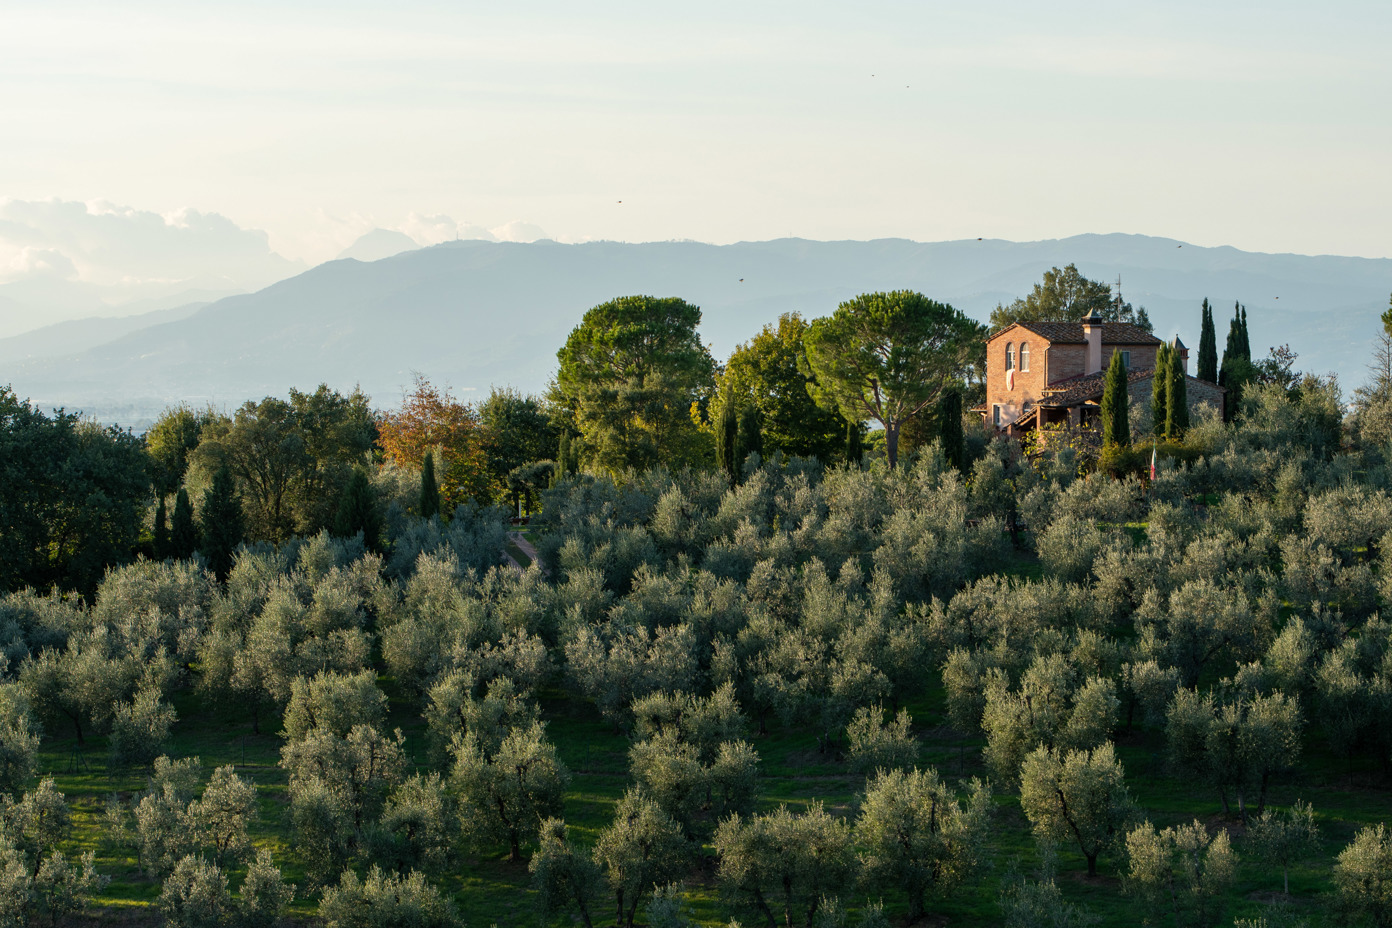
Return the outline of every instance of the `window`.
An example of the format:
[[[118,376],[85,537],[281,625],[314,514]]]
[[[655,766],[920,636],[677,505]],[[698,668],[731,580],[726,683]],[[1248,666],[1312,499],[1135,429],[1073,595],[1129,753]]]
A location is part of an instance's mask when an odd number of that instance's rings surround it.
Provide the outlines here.
[[[1001,411],[1002,407],[998,404],[992,406],[993,425],[999,429],[1001,422]]]
[[[1005,369],[1008,371],[1014,369],[1014,357],[1015,359],[1013,344],[1011,343],[1007,343],[1005,357]]]
[[[1123,350],[1121,354],[1124,367],[1129,371],[1131,360],[1131,351]]]
[[[1028,373],[1029,369],[1030,358],[1029,347],[1027,342],[1022,342],[1019,349],[1019,371]]]

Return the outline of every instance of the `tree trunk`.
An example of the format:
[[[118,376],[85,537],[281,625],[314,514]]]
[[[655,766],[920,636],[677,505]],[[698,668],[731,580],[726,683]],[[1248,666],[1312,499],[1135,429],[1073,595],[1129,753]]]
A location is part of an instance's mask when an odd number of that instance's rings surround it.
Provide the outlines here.
[[[1087,870],[1089,878],[1098,876],[1097,869],[1097,862],[1098,852],[1094,852],[1090,854],[1085,852],[1085,856],[1087,863]]]
[[[1288,864],[1283,864],[1283,880],[1284,894],[1288,897],[1290,893],[1289,888],[1289,871]]]
[[[767,921],[768,928],[777,928],[777,924],[776,919],[761,890],[756,887],[753,892],[756,905]]]
[[[887,423],[885,427],[886,451],[889,469],[892,471],[897,467],[897,450],[900,428],[899,422],[891,424]]]
[[[510,862],[519,862],[521,859],[519,838],[517,833],[514,829],[509,835],[510,845]]]
[[[624,892],[622,888],[616,890],[617,909],[616,920],[616,925],[622,926],[625,912],[624,899]]]
[[[909,914],[909,920],[910,924],[916,923],[924,914],[924,891],[921,889],[911,890],[909,894],[910,907]]]

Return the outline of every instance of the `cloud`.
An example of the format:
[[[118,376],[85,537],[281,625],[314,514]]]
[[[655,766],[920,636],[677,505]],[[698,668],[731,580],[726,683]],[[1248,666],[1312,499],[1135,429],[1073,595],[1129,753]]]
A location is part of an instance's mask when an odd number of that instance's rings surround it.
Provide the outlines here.
[[[486,227],[467,222],[457,222],[452,218],[445,214],[421,215],[413,212],[408,215],[407,219],[395,228],[426,246],[459,239],[494,241],[498,240]]]
[[[171,285],[228,289],[255,289],[302,270],[302,263],[289,261],[271,250],[265,231],[242,228],[223,215],[184,208],[164,215],[98,200],[85,203],[53,199],[36,201],[0,198],[0,275],[11,281],[32,275],[60,273],[79,280],[140,295],[151,287],[166,288]]]
[[[531,242],[550,238],[546,232],[535,224],[519,220],[515,220],[501,226],[490,229],[491,233],[498,241],[511,242]]]
[[[8,273],[0,274],[0,278],[45,277],[65,280],[77,277],[77,270],[71,259],[56,249],[24,247],[8,262],[7,269]]]

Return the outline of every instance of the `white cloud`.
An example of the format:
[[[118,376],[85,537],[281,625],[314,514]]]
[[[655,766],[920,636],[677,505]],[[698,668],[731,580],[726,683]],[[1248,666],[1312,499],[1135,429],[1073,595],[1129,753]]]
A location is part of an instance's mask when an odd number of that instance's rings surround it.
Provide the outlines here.
[[[32,247],[24,247],[8,262],[7,273],[0,274],[0,279],[16,279],[26,277],[47,277],[67,280],[77,276],[77,270],[71,259],[58,250]]]
[[[0,197],[0,268],[5,269],[4,278],[13,281],[33,275],[58,275],[113,289],[113,298],[145,296],[151,288],[165,290],[172,286],[226,289],[255,289],[288,276],[304,267],[271,251],[265,231],[242,228],[223,215],[184,208],[165,215],[97,200],[87,203],[54,199],[33,201]]]
[[[537,225],[520,220],[515,220],[489,230],[498,241],[513,242],[531,242],[550,238],[546,232]]]
[[[433,245],[448,241],[464,239],[471,240],[497,241],[498,239],[485,227],[465,221],[458,222],[449,216],[443,214],[423,215],[413,212],[395,228],[424,245]]]

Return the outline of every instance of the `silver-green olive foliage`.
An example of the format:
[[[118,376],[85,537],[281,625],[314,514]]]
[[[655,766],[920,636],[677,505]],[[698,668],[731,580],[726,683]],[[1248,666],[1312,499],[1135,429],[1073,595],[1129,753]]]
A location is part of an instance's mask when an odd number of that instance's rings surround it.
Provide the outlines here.
[[[867,876],[882,886],[902,887],[909,896],[911,922],[922,916],[927,899],[945,899],[970,880],[984,862],[991,807],[990,789],[979,781],[971,781],[966,802],[959,801],[954,790],[942,781],[935,770],[882,770],[867,786],[864,804],[853,829]]]
[[[899,433],[904,423],[934,407],[944,391],[963,377],[984,344],[984,328],[957,310],[912,291],[864,294],[841,304],[832,316],[814,320],[803,338],[810,375],[808,389],[821,407],[838,411],[850,422],[872,420],[884,427],[889,466],[896,466]]]
[[[1148,821],[1133,829],[1125,838],[1130,867],[1126,883],[1127,889],[1141,901],[1144,913],[1151,915],[1168,908],[1176,925],[1210,928],[1218,924],[1224,907],[1223,895],[1233,881],[1236,861],[1225,829],[1211,836],[1203,824],[1196,820],[1190,824],[1158,830]]]
[[[1113,745],[1109,742],[1093,750],[1056,751],[1042,746],[1026,757],[1021,770],[1021,806],[1036,834],[1041,839],[1074,843],[1085,857],[1090,877],[1097,875],[1097,860],[1101,853],[1119,846],[1121,837],[1135,810],[1125,783],[1122,766],[1115,756]]]

